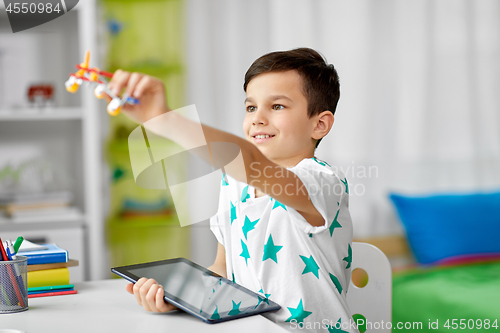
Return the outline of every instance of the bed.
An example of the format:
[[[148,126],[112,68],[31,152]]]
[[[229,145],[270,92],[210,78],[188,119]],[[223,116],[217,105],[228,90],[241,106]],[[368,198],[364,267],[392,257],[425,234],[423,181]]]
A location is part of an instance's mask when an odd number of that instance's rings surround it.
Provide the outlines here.
[[[389,237],[368,241],[380,248],[390,259],[409,255],[415,263],[409,267],[396,269],[393,273],[393,331],[438,332],[500,332],[500,192],[482,192],[480,193],[455,193],[414,196],[391,194],[390,197],[406,233],[404,236]]]
[[[417,330],[416,325],[421,324],[420,332],[448,332],[456,330],[462,332],[466,331],[483,332],[498,331],[500,326],[500,259],[491,260],[476,261],[476,262],[407,270],[393,275],[393,326],[403,322],[409,330]]]

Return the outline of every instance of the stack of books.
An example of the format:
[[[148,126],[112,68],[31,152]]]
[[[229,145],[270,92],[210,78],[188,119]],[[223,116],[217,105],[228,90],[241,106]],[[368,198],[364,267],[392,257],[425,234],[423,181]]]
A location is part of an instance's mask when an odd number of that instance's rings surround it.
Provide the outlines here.
[[[25,241],[19,250],[17,254],[27,257],[28,271],[27,275],[28,279],[28,298],[73,294],[78,292],[74,289],[74,285],[70,284],[70,276],[68,267],[78,266],[78,260],[69,259],[69,255],[67,251],[59,247],[55,244],[47,244],[39,245],[31,243]]]
[[[62,218],[71,218],[81,216],[80,211],[75,207],[70,205],[73,199],[72,193],[68,191],[61,191],[57,192],[50,192],[26,194],[2,194],[0,197],[0,211],[2,211],[5,216],[14,220],[25,220],[40,219],[40,217],[49,216],[52,218],[60,216]]]

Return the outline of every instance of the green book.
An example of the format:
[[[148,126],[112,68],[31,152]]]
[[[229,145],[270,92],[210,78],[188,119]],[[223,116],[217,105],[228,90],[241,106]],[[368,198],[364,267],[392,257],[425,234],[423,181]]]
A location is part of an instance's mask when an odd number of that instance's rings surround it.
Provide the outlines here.
[[[28,292],[39,291],[44,291],[58,289],[63,289],[74,288],[74,285],[72,284],[68,285],[62,285],[52,286],[36,287],[28,288]]]

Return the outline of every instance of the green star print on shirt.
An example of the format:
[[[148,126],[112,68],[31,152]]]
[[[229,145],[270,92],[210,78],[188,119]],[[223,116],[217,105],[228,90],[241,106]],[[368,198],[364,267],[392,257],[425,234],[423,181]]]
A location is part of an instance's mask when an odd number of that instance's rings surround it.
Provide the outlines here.
[[[339,293],[340,294],[341,294],[343,289],[342,286],[339,281],[337,277],[330,273],[329,272],[330,278],[335,285]]]
[[[227,186],[229,185],[225,178],[226,176],[224,172],[222,175],[222,186]]]
[[[267,242],[264,247],[264,253],[262,261],[264,261],[268,259],[271,259],[277,263],[277,252],[279,252],[283,246],[274,245],[273,238],[272,240],[272,235],[270,235]]]
[[[241,301],[238,303],[237,304],[233,301],[232,300],[233,306],[233,307],[231,311],[229,311],[228,315],[236,315],[240,313],[242,312],[239,309],[241,302]]]
[[[259,291],[259,292],[264,294],[265,295],[264,302],[267,302],[265,303],[269,304],[269,298],[271,295],[272,294],[268,294],[264,293],[263,289],[261,288]],[[261,301],[259,298],[259,303],[260,305]]]
[[[248,193],[249,186],[248,185],[242,190],[241,201],[241,202],[245,202],[247,201],[245,200],[250,198],[250,195]]]
[[[241,240],[242,250],[243,250],[241,254],[239,255],[241,256],[246,259],[245,260],[245,261],[248,267],[248,265],[247,259],[251,258],[250,257],[247,246],[246,245],[243,241],[244,240]]]
[[[350,244],[348,244],[348,256],[343,258],[343,260],[347,262],[347,266],[345,267],[346,269],[350,268],[352,261],[352,250]]]
[[[338,332],[341,333],[341,332],[348,333],[347,331],[342,330],[341,322],[341,318],[339,318],[339,319],[335,325],[333,326],[325,324],[325,325],[329,332],[330,333]]]
[[[329,228],[330,234],[332,237],[335,228],[340,228],[342,227],[337,220],[340,210],[339,208],[334,219],[331,224]]]
[[[284,322],[289,322],[292,320],[296,320],[297,323],[303,323],[303,320],[311,314],[312,314],[312,312],[306,311],[304,310],[301,298],[300,301],[297,307],[298,308],[295,308],[287,307],[291,314],[291,316]]]
[[[274,204],[272,208],[273,209],[281,207],[286,211],[287,210],[285,205],[284,205],[278,201],[272,198],[271,197],[271,201],[274,201]]]
[[[312,255],[308,258],[304,256],[300,255],[301,258],[305,264],[306,265],[302,273],[303,274],[305,274],[310,272],[313,273],[319,280],[319,267],[312,256]]]
[[[245,217],[245,222],[242,228],[245,238],[246,239],[248,240],[247,236],[248,232],[254,229],[255,229],[255,225],[259,222],[260,219],[258,219],[252,222],[246,215]]]
[[[236,218],[237,220],[236,211],[236,207],[231,203],[233,202],[230,202],[231,206],[230,215],[231,213],[231,226],[233,222]]]
[[[346,179],[340,181],[345,185],[346,190],[345,188],[345,190],[347,194],[349,194],[348,185],[347,179],[345,178]]]
[[[218,309],[216,305],[216,308],[214,312],[211,317],[211,319],[220,319],[220,315],[218,313]]]

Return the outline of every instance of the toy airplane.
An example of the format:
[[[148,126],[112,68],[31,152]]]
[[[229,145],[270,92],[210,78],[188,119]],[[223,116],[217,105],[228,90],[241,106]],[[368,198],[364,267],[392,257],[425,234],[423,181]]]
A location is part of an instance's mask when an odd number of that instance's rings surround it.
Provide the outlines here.
[[[107,111],[110,115],[115,116],[119,114],[123,105],[127,103],[134,105],[139,104],[139,100],[131,97],[126,94],[121,98],[115,95],[107,86],[108,83],[104,77],[112,78],[113,74],[105,71],[101,71],[97,68],[89,68],[90,51],[87,51],[85,57],[85,62],[75,66],[78,70],[75,74],[70,74],[69,78],[65,83],[66,90],[71,93],[75,93],[83,82],[86,81],[96,86],[94,93],[97,98],[104,98],[104,93],[108,94],[112,99],[107,107]]]

